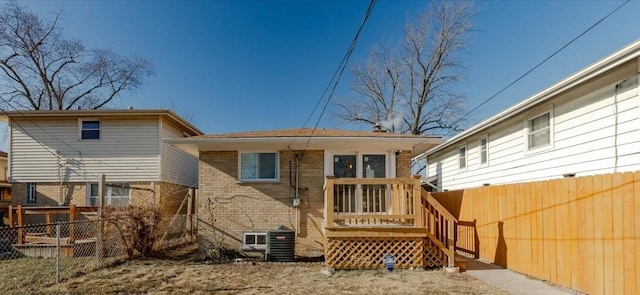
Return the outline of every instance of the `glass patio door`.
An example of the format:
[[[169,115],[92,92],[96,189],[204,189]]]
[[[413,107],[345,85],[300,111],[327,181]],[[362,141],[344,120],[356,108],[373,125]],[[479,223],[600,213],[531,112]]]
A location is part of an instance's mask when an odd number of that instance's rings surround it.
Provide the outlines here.
[[[343,213],[355,213],[357,208],[356,199],[357,189],[356,185],[336,185],[334,188],[334,212]],[[357,174],[357,159],[355,154],[351,155],[333,155],[333,175],[337,178],[355,178]]]
[[[379,184],[375,184],[373,185],[362,185],[362,211],[366,213],[375,213],[386,212],[387,196],[387,185]],[[362,175],[363,178],[386,178],[386,158],[384,154],[364,154],[362,157],[362,166],[363,164]]]

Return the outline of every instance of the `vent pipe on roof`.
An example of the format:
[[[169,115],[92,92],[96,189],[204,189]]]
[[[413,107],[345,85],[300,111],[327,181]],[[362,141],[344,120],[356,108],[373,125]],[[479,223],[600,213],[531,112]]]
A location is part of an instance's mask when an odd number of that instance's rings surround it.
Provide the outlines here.
[[[386,130],[382,129],[382,127],[380,123],[378,122],[374,124],[373,132],[386,132]]]

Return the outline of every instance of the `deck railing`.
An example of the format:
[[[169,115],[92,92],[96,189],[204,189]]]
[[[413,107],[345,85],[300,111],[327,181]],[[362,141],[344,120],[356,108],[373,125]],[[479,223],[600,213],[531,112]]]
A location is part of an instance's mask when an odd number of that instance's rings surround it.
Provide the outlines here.
[[[457,221],[430,193],[421,188],[419,177],[407,178],[335,178],[331,176],[327,176],[324,188],[325,196],[325,206],[324,215],[326,228],[347,228],[351,227],[355,230],[362,227],[396,228],[399,232],[407,228],[424,228],[426,235],[447,257],[447,266],[454,267],[455,243],[455,228]]]
[[[325,194],[325,206],[324,215],[327,227],[346,226],[390,226],[423,227],[422,215],[415,212],[421,212],[420,185],[418,178],[335,178],[331,176],[327,176],[324,188]]]
[[[431,239],[448,257],[448,267],[454,267],[455,248],[455,230],[457,219],[440,204],[429,192],[422,190],[421,193],[422,197],[423,217],[427,231],[427,234]]]

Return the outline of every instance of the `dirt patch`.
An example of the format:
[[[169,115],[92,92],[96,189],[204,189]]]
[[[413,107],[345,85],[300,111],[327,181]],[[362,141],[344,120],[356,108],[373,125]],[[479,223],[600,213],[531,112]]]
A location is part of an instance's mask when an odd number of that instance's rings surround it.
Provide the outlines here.
[[[323,263],[285,263],[247,262],[224,264],[211,264],[198,261],[189,252],[177,253],[170,259],[155,259],[131,261],[109,268],[93,272],[41,290],[42,294],[226,294],[454,294],[509,294],[465,274],[448,274],[441,270],[397,270],[391,273],[385,270],[371,270],[337,271],[331,277],[324,274],[325,267]]]

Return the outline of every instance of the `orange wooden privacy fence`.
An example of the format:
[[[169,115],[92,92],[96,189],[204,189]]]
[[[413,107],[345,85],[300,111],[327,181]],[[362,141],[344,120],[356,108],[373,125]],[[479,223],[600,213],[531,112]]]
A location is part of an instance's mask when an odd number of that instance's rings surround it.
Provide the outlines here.
[[[460,223],[467,222],[466,227],[475,220],[475,236],[458,232],[458,246],[472,245],[480,258],[535,277],[590,294],[640,294],[640,222],[640,171],[627,173],[621,173],[486,187],[438,193],[433,196],[458,219]]]

